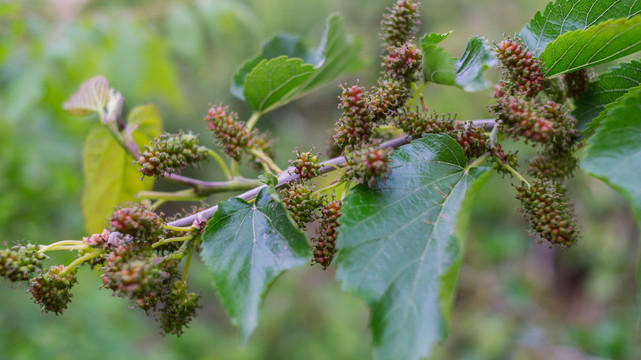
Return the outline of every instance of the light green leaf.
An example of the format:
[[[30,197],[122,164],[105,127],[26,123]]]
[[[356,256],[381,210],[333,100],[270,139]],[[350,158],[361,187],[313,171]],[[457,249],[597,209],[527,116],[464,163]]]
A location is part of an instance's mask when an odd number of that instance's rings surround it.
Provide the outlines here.
[[[80,116],[88,115],[94,112],[102,115],[103,110],[109,101],[111,96],[107,79],[104,77],[99,75],[83,82],[78,90],[63,105],[63,109],[73,115]]]
[[[424,78],[426,82],[432,82],[445,85],[454,85],[456,78],[456,71],[450,54],[442,48],[437,45],[453,32],[451,31],[443,34],[433,33],[425,34],[421,40],[421,46],[423,54],[422,66]]]
[[[620,98],[608,108],[604,112],[598,128],[593,136],[588,139],[586,155],[581,164],[582,168],[589,174],[604,181],[628,200],[639,224],[641,227],[641,115],[641,87],[637,87],[630,90],[627,94]]]
[[[454,66],[456,70],[456,84],[465,90],[470,92],[482,90],[488,87],[490,83],[484,79],[483,75],[485,70],[494,66],[496,61],[493,51],[488,47],[485,39],[481,37],[475,36],[470,39],[464,52],[460,59],[456,60]]]
[[[641,62],[634,60],[629,62],[620,64],[615,67],[611,67],[609,72],[600,74],[596,80],[591,83],[589,87],[575,102],[576,107],[572,114],[578,119],[580,124],[587,124],[598,116],[604,109],[606,105],[612,103],[622,96],[631,88],[641,84]],[[598,125],[598,121],[594,121],[582,135],[589,136],[592,132],[594,127]]]
[[[611,19],[628,18],[641,13],[641,2],[634,0],[558,0],[548,3],[543,13],[537,12],[529,24],[525,25],[518,36],[523,40],[530,50],[539,53],[545,49],[547,44],[566,32],[585,29],[589,27]]]
[[[436,46],[452,32],[440,34],[434,33],[426,34],[421,40],[421,45],[423,53],[423,73],[426,82],[432,82],[444,85],[454,85],[460,87],[466,91],[479,91],[491,85],[483,77],[484,71],[494,65],[496,60],[491,50],[487,47],[486,42],[482,37],[475,36],[470,39],[464,52],[460,59],[452,58],[442,47]]]
[[[247,101],[247,89],[249,76],[259,65],[284,55],[290,58],[300,58],[302,62],[314,69],[304,81],[300,82],[287,93],[278,98],[274,98],[269,106],[262,108],[263,113],[285,104],[335,79],[342,74],[356,71],[364,64],[359,55],[362,44],[347,33],[345,20],[337,15],[332,15],[328,20],[327,26],[319,47],[314,50],[308,49],[298,38],[287,35],[280,35],[267,42],[258,56],[245,62],[233,76],[231,92],[236,96]]]
[[[242,337],[245,342],[257,325],[259,313],[259,306],[270,284],[285,270],[307,264],[309,260],[309,245],[304,234],[299,230],[289,216],[283,204],[265,188],[260,191],[254,203],[250,204],[243,200],[235,198],[220,203],[218,210],[208,224],[203,235],[201,258],[213,275],[215,287],[223,305],[234,324],[240,327]]]
[[[478,189],[488,173],[486,168],[467,169],[465,155],[458,143],[449,136],[431,134],[402,147],[394,153],[391,174],[386,181],[369,188],[362,186],[356,187],[346,199],[341,211],[338,241],[337,278],[343,282],[343,288],[364,299],[371,308],[370,324],[373,334],[375,359],[415,359],[428,356],[434,343],[444,338],[463,252],[465,227],[470,207],[471,197]]]
[[[590,27],[584,30],[578,30],[566,33],[547,45],[539,57],[545,65],[547,76],[578,70],[617,59],[641,50],[641,15],[626,19],[609,20]]]
[[[284,56],[268,60],[262,60],[245,79],[244,92],[245,101],[250,108],[256,112],[262,113],[267,111],[272,107],[286,102],[293,97],[293,94],[297,87],[303,83],[310,77],[314,70],[312,65],[304,64],[302,60],[297,58],[288,58]]]
[[[135,196],[139,191],[150,190],[153,186],[153,178],[146,178],[141,181],[141,174],[133,163],[133,159],[123,150],[104,125],[96,124],[91,131],[86,140],[83,150],[83,171],[85,186],[82,197],[82,205],[86,231],[91,234],[101,231],[107,224],[106,220],[113,212],[114,207],[122,202],[135,200]],[[128,117],[128,126],[138,126],[133,134],[135,140],[138,145],[147,144],[160,134],[162,126],[160,113],[154,105],[144,105],[133,108]]]
[[[240,99],[244,101],[243,89],[246,76],[251,72],[253,68],[263,60],[268,60],[284,55],[290,58],[301,58],[305,63],[314,65],[321,60],[316,58],[317,52],[313,50],[308,49],[304,42],[297,36],[286,34],[278,34],[261,45],[261,53],[257,56],[244,62],[234,74],[232,80],[231,93]]]

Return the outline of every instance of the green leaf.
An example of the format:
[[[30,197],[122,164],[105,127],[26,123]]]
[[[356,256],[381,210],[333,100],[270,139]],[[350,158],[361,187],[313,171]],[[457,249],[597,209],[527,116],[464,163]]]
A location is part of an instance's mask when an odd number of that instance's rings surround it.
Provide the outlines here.
[[[632,89],[605,111],[599,127],[593,136],[589,138],[587,142],[588,146],[585,157],[582,162],[582,168],[589,174],[604,181],[621,194],[629,201],[638,223],[641,227],[641,178],[640,174],[641,164],[641,115],[641,86]]]
[[[111,98],[108,81],[104,76],[97,76],[83,82],[80,87],[63,105],[63,109],[73,115],[80,116],[88,115],[94,112],[100,115]]]
[[[278,98],[274,98],[270,106],[263,108],[261,112],[266,112],[304,95],[318,87],[332,81],[342,74],[356,71],[363,66],[363,62],[359,56],[362,44],[347,33],[345,20],[337,15],[332,15],[329,19],[318,49],[309,50],[297,37],[286,35],[279,35],[266,43],[258,56],[245,62],[233,76],[231,90],[234,95],[247,101],[247,88],[250,74],[260,65],[265,64],[265,60],[271,60],[285,55],[289,58],[300,58],[302,62],[310,66],[314,69],[304,81],[299,83],[287,93]]]
[[[265,188],[260,191],[254,203],[250,204],[238,198],[233,198],[219,204],[218,210],[208,224],[203,235],[201,258],[213,275],[215,287],[223,305],[234,324],[238,326],[245,342],[257,325],[259,312],[259,306],[270,284],[285,270],[307,264],[309,260],[309,245],[304,234],[299,230],[289,216],[283,204]]]
[[[584,30],[578,30],[566,33],[547,45],[539,57],[545,65],[547,76],[574,71],[614,60],[641,50],[641,16],[637,16],[627,19],[609,20],[590,27]]]
[[[141,174],[130,156],[124,151],[105,126],[101,124],[96,124],[91,131],[86,140],[83,150],[83,171],[85,186],[82,197],[82,204],[85,227],[88,233],[95,233],[101,231],[106,225],[106,220],[113,212],[114,207],[123,201],[133,201],[139,191],[150,190],[153,186],[153,178],[146,178],[141,181]],[[144,105],[133,108],[128,117],[128,126],[137,127],[133,134],[134,139],[138,145],[147,144],[160,134],[162,126],[160,113],[154,105]]]
[[[599,1],[591,0],[559,0],[548,3],[543,13],[537,12],[529,24],[525,25],[518,36],[523,40],[530,50],[539,53],[545,49],[547,44],[566,32],[585,29],[589,27],[611,19],[628,18],[641,13],[641,3],[635,0],[604,0]]]
[[[294,90],[308,79],[314,71],[313,65],[304,64],[302,59],[294,58],[289,58],[284,56],[268,60],[262,60],[251,72],[245,79],[244,92],[245,101],[250,108],[256,112],[262,113],[275,106],[286,102],[293,97]]]
[[[487,47],[486,42],[482,37],[474,37],[470,39],[464,52],[460,59],[453,59],[450,54],[437,45],[451,33],[451,32],[441,34],[433,33],[426,34],[421,40],[421,45],[423,53],[423,73],[426,82],[432,82],[444,85],[455,85],[467,91],[478,91],[488,87],[490,83],[483,78],[484,71],[494,65],[496,60],[491,50]]]
[[[587,124],[598,116],[604,109],[606,105],[612,103],[622,96],[631,88],[641,84],[641,62],[634,60],[626,63],[622,63],[615,67],[611,67],[609,72],[600,74],[596,80],[592,82],[587,90],[576,100],[573,115],[578,119],[580,124]],[[584,132],[584,136],[589,136],[593,129],[590,128],[598,125],[598,121],[589,126],[589,132]]]
[[[398,149],[392,157],[392,171],[386,182],[380,182],[372,188],[357,186],[346,199],[341,211],[338,241],[339,254],[336,261],[338,279],[343,282],[343,288],[364,299],[371,308],[370,326],[372,330],[376,359],[415,359],[429,355],[434,343],[444,338],[463,252],[465,227],[472,195],[476,192],[488,173],[486,168],[465,169],[466,161],[462,148],[449,136],[431,134]]]
[[[470,39],[464,52],[460,59],[456,60],[454,66],[456,69],[456,83],[466,91],[470,92],[482,90],[488,87],[491,83],[484,79],[483,74],[485,70],[494,66],[496,61],[493,51],[488,47],[485,39],[481,37],[475,36]]]
[[[306,64],[315,64],[320,60],[316,58],[317,52],[309,49],[299,37],[292,35],[280,33],[261,45],[261,53],[257,56],[244,62],[233,76],[232,80],[231,93],[240,99],[244,101],[243,89],[246,76],[251,72],[253,68],[263,60],[269,60],[284,55],[291,58],[301,58]]]
[[[456,78],[456,71],[450,54],[442,48],[437,45],[453,32],[441,33],[443,34],[433,33],[425,34],[421,40],[421,46],[423,54],[423,58],[422,65],[424,78],[426,82],[432,82],[444,85],[454,85]]]

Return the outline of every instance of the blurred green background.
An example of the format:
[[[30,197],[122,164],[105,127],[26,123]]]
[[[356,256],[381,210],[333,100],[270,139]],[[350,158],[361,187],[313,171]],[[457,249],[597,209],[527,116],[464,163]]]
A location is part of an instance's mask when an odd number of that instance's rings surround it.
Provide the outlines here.
[[[378,25],[383,9],[391,5],[392,0],[337,0],[151,1],[26,0],[0,2],[0,240],[6,244],[25,240],[42,243],[80,238],[83,234],[80,198],[82,187],[80,150],[95,117],[73,118],[61,111],[61,104],[83,80],[102,73],[125,98],[125,111],[139,104],[152,102],[160,106],[167,131],[190,130],[201,134],[203,144],[213,145],[202,119],[209,103],[225,102],[246,118],[249,109],[229,94],[230,78],[238,64],[256,53],[261,42],[279,31],[300,35],[312,46],[317,46],[327,15],[340,10],[348,20],[351,30],[363,39],[368,66],[359,73],[340,80],[352,83],[358,78],[369,87],[378,74]],[[496,176],[477,198],[448,341],[436,349],[433,359],[640,359],[636,279],[638,230],[624,200],[601,182],[578,175],[572,189],[579,217],[584,224],[583,238],[577,247],[566,251],[551,250],[530,240],[512,195],[504,193],[511,180]],[[159,336],[157,325],[140,311],[129,309],[127,301],[97,290],[101,278],[88,270],[81,271],[72,304],[63,316],[42,315],[23,287],[0,282],[0,359],[365,359],[371,357],[366,306],[352,295],[341,293],[332,269],[323,273],[319,267],[294,270],[279,278],[266,298],[259,328],[244,348],[221,308],[202,264],[196,264],[190,273],[190,288],[203,294],[200,315],[181,338]],[[479,2],[460,0],[423,1],[421,33],[455,31],[442,45],[454,55],[461,53],[469,36],[480,34],[493,41],[517,32],[546,1],[540,0],[490,0]],[[258,125],[279,137],[277,162],[284,166],[294,147],[325,149],[329,129],[339,114],[335,103],[340,88],[330,86],[265,116]],[[470,95],[452,88],[430,87],[424,91],[431,110],[458,113],[458,119],[486,118],[490,91]],[[218,179],[214,163],[188,175]],[[176,189],[175,185],[159,182],[158,189]]]

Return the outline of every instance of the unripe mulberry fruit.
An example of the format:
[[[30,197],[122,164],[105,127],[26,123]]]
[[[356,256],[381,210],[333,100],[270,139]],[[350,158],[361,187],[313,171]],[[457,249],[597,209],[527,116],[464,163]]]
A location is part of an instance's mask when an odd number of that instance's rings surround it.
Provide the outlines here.
[[[171,334],[179,336],[183,333],[183,328],[187,326],[190,321],[197,315],[197,309],[200,308],[198,303],[199,295],[192,293],[186,291],[187,286],[185,282],[181,281],[177,281],[172,285],[171,290],[167,297],[163,299],[165,304],[159,318],[162,330],[164,334]]]
[[[160,215],[157,214],[145,204],[141,203],[128,203],[118,207],[116,211],[112,214],[111,223],[113,230],[131,236],[135,242],[149,245],[156,241],[162,235],[164,222]]]
[[[164,176],[165,173],[179,173],[188,166],[197,167],[199,162],[207,158],[207,149],[198,145],[198,136],[191,133],[183,133],[182,131],[177,134],[170,134],[166,133],[153,140],[151,146],[145,146],[145,150],[141,155],[137,162],[141,166],[140,171],[147,176]]]
[[[569,247],[576,244],[579,236],[579,230],[574,215],[573,209],[569,203],[564,192],[557,189],[560,185],[554,184],[548,180],[534,179],[530,187],[525,183],[516,186],[517,194],[516,198],[521,201],[523,215],[528,221],[530,225],[530,235],[539,240],[546,240],[553,246]]]
[[[33,273],[41,269],[41,261],[47,259],[47,256],[39,252],[39,245],[28,244],[23,246],[15,246],[10,250],[8,249],[0,250],[0,276],[1,276],[13,282],[25,281],[30,279]]]
[[[501,64],[504,69],[511,86],[513,86],[530,97],[536,96],[536,94],[544,89],[542,66],[541,62],[535,58],[533,53],[529,51],[526,45],[522,43],[520,39],[511,39],[509,38],[500,42],[496,48],[496,55]]]
[[[419,13],[420,3],[409,0],[398,0],[391,9],[387,8],[387,13],[383,14],[383,18],[381,22],[381,38],[386,45],[394,45],[401,44],[409,40],[416,32],[420,23]]]
[[[298,178],[302,180],[306,180],[310,179],[314,177],[320,176],[320,166],[318,162],[318,156],[321,154],[315,155],[310,152],[302,152],[302,154],[298,148],[295,152],[297,156],[295,160],[290,160],[289,162],[294,168],[294,173],[298,175]]]
[[[574,170],[578,167],[579,163],[578,159],[572,155],[574,148],[566,149],[553,146],[552,147],[548,147],[529,162],[528,174],[535,177],[542,178],[547,178],[559,182],[565,179],[572,177]]]
[[[335,125],[333,139],[339,147],[343,148],[349,145],[354,145],[368,142],[374,133],[374,129],[376,125],[369,112],[369,107],[367,101],[368,95],[364,88],[357,85],[349,87],[341,85],[343,91],[339,98],[340,102],[339,107],[343,109],[343,113],[341,117]]]
[[[71,301],[71,296],[70,289],[77,281],[75,277],[76,269],[71,270],[64,274],[65,266],[60,265],[51,267],[48,271],[41,275],[32,279],[29,290],[35,303],[41,305],[42,312],[52,312],[59,314],[67,308],[67,304]]]
[[[511,135],[524,137],[527,143],[528,140],[539,143],[549,143],[562,132],[562,127],[558,120],[554,118],[552,112],[556,112],[556,107],[549,105],[542,105],[538,103],[533,99],[526,99],[516,96],[507,96],[498,99],[492,111],[496,115],[500,121],[500,125],[502,130]]]
[[[471,123],[465,128],[463,128],[456,134],[455,139],[463,149],[468,161],[472,159],[480,156],[489,150],[489,137],[481,127],[473,127]]]
[[[315,211],[323,204],[318,194],[314,193],[312,187],[303,183],[297,183],[291,185],[288,187],[281,190],[281,196],[284,204],[288,212],[296,223],[301,229],[305,229],[307,223],[312,222],[315,218]]]
[[[236,161],[240,161],[244,150],[249,149],[252,145],[252,135],[244,129],[244,123],[238,121],[238,114],[234,112],[230,112],[227,106],[218,105],[210,107],[205,118],[213,136],[216,140],[218,145],[222,147],[227,155]]]
[[[584,69],[579,70],[563,74],[562,78],[564,85],[566,94],[570,97],[574,99],[578,98],[582,94],[587,90],[590,84],[590,78],[587,70]]]
[[[369,112],[373,121],[383,120],[390,114],[394,113],[404,105],[408,95],[408,91],[403,80],[395,79],[382,79],[377,82],[377,86],[374,86],[369,93],[368,104]]]
[[[312,260],[312,263],[317,263],[323,266],[325,270],[331,263],[337,250],[335,245],[337,236],[338,220],[340,216],[341,201],[334,199],[332,199],[325,204],[322,209],[322,216],[320,225],[318,231],[318,237],[312,240],[314,244]]]
[[[384,56],[382,65],[385,71],[385,73],[389,78],[398,79],[412,80],[414,73],[421,68],[422,56],[422,52],[411,42],[407,42],[400,46],[391,46],[389,47],[386,55]]]
[[[421,137],[422,134],[435,134],[444,133],[453,134],[456,128],[456,124],[454,120],[450,118],[449,114],[447,115],[440,116],[436,114],[409,112],[404,112],[394,118],[394,124],[409,135],[416,139]]]
[[[389,159],[394,150],[387,148],[382,148],[370,146],[365,148],[357,149],[350,152],[345,156],[345,175],[347,179],[366,184],[371,187],[375,184],[377,180],[384,180],[389,170]]]

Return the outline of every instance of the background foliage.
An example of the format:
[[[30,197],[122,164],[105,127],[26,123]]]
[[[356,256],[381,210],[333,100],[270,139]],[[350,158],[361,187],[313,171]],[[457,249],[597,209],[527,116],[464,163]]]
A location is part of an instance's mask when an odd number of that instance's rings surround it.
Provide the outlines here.
[[[227,102],[244,116],[250,111],[229,94],[231,76],[242,61],[257,54],[259,43],[279,31],[302,35],[311,49],[317,46],[327,15],[342,10],[351,31],[361,36],[369,64],[356,76],[369,85],[377,75],[379,50],[377,32],[381,12],[391,1],[296,1],[292,0],[200,1],[48,1],[8,1],[0,5],[0,241],[13,242],[22,238],[44,243],[84,234],[80,204],[82,187],[81,148],[96,119],[71,117],[62,111],[61,105],[83,80],[101,73],[126,97],[125,108],[150,102],[158,104],[167,130],[190,129],[201,133],[204,144],[212,144],[202,120],[208,102]],[[580,176],[573,180],[578,214],[584,223],[584,236],[579,246],[567,251],[553,251],[529,241],[514,200],[503,193],[510,179],[488,183],[478,196],[470,225],[470,234],[447,344],[437,349],[434,358],[478,359],[599,358],[633,359],[639,357],[634,278],[638,232],[626,203],[603,183]],[[139,312],[127,309],[126,301],[96,289],[101,279],[85,269],[74,292],[75,301],[63,318],[41,314],[22,291],[11,291],[10,284],[0,283],[0,358],[22,359],[152,358],[157,359],[203,358],[212,359],[349,359],[370,357],[366,307],[360,300],[341,292],[332,271],[300,270],[284,274],[266,298],[260,326],[245,349],[212,292],[207,272],[195,267],[191,273],[193,286],[203,290],[204,309],[181,338],[159,337],[155,325]],[[452,54],[463,54],[468,37],[478,34],[494,40],[518,31],[546,1],[436,1],[424,2],[421,33],[454,31],[441,45]],[[260,125],[278,136],[281,164],[294,146],[325,148],[328,131],[338,114],[335,106],[339,88],[332,85],[265,116]],[[439,112],[458,112],[458,119],[487,118],[485,106],[491,102],[489,91],[465,95],[460,89],[440,87],[425,92],[428,105]],[[200,172],[215,180],[214,163]],[[160,181],[158,189],[172,189],[171,185]]]

